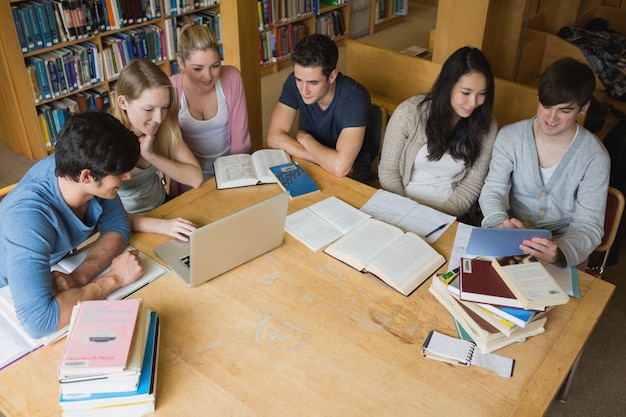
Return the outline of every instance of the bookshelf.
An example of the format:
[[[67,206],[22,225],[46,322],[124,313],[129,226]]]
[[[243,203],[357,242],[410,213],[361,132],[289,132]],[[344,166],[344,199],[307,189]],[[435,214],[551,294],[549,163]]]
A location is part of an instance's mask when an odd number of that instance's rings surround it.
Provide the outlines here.
[[[329,0],[327,4],[320,0],[306,0],[302,1],[290,0],[286,2],[275,0],[259,0],[257,12],[258,16],[258,49],[256,53],[261,70],[261,75],[266,75],[290,66],[289,54],[293,47],[289,42],[289,35],[297,39],[315,33],[326,33],[335,40],[338,46],[344,45],[348,38],[350,14],[350,0]]]
[[[33,159],[41,159],[47,156],[53,149],[47,142],[41,129],[38,114],[38,107],[50,104],[80,92],[84,92],[96,87],[110,92],[117,74],[103,72],[102,78],[97,82],[52,98],[37,100],[34,94],[27,66],[31,57],[38,56],[44,53],[57,51],[62,48],[72,48],[85,42],[91,42],[103,58],[108,43],[107,38],[129,31],[145,29],[151,27],[164,32],[160,42],[165,43],[166,19],[171,18],[165,14],[166,7],[162,0],[160,4],[161,15],[136,24],[130,24],[118,29],[107,30],[87,36],[82,39],[70,40],[32,51],[23,52],[13,17],[11,6],[20,6],[24,0],[0,0],[0,82],[3,87],[0,93],[0,105],[4,109],[0,114],[0,139],[6,147],[18,154]],[[221,23],[229,28],[222,31],[222,40],[224,44],[224,62],[237,67],[242,72],[248,102],[250,131],[253,138],[253,148],[262,147],[262,129],[259,109],[261,105],[260,76],[258,60],[249,58],[255,56],[249,45],[256,43],[257,36],[256,11],[249,8],[246,0],[228,0],[222,5],[211,3],[195,10],[219,10]],[[169,55],[166,46],[162,51],[162,56],[158,63],[165,73],[170,74]],[[177,13],[181,15],[192,13],[191,9]],[[179,0],[179,4],[185,4]]]
[[[376,32],[398,23],[404,20],[408,12],[408,0],[371,0],[370,21],[370,34],[376,33]]]

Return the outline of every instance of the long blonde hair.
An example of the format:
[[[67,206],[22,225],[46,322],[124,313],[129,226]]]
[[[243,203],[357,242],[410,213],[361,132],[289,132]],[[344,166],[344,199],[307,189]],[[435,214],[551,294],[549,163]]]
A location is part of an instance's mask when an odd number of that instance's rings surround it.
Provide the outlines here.
[[[219,44],[216,35],[206,26],[200,24],[191,18],[187,17],[181,29],[178,41],[178,45],[177,56],[184,62],[189,58],[190,53],[197,51],[205,51],[211,49],[215,51],[219,54]]]
[[[184,143],[182,137],[178,119],[178,106],[176,98],[176,93],[167,75],[152,61],[145,59],[134,59],[123,68],[117,81],[117,96],[123,95],[130,101],[138,99],[144,90],[155,88],[165,88],[169,91],[170,101],[167,113],[157,132],[154,143],[156,153],[171,159],[172,150]],[[124,124],[128,129],[132,127],[126,112],[118,106],[117,100],[113,100],[110,113]]]

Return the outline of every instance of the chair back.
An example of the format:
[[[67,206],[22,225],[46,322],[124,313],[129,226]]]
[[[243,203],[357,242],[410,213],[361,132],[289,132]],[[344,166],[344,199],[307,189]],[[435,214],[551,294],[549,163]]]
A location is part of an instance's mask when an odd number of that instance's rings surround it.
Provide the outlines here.
[[[625,203],[624,195],[617,189],[613,187],[609,187],[608,191],[604,225],[604,235],[599,246],[594,251],[601,252],[608,251],[613,244],[620,225]]]
[[[15,184],[11,184],[11,185],[4,187],[0,189],[0,201],[2,201],[7,194],[17,185]]]

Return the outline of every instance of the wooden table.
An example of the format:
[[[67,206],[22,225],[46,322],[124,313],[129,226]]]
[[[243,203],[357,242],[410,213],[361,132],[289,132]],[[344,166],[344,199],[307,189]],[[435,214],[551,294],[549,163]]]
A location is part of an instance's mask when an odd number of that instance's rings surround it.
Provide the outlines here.
[[[192,290],[171,272],[137,293],[161,316],[162,329],[157,387],[157,416],[495,416],[540,416],[545,413],[612,294],[613,284],[580,274],[580,297],[549,312],[545,333],[496,352],[516,359],[515,376],[507,380],[479,367],[461,367],[423,358],[420,349],[427,332],[432,329],[455,336],[452,318],[428,291],[428,282],[406,298],[376,279],[360,273],[322,253],[312,251],[286,233],[283,246]],[[0,372],[0,409],[11,417],[61,415],[55,369],[64,345],[64,341],[38,350]],[[217,191],[212,180],[153,211],[151,215],[167,218],[181,215],[199,224],[208,223],[280,192],[277,184]],[[312,164],[301,162],[323,191],[290,202],[290,213],[333,194],[359,208],[376,190],[348,179],[335,179]],[[130,243],[154,258],[152,248],[168,238],[159,235],[135,234]],[[433,246],[445,256],[449,256],[456,228],[452,227]]]

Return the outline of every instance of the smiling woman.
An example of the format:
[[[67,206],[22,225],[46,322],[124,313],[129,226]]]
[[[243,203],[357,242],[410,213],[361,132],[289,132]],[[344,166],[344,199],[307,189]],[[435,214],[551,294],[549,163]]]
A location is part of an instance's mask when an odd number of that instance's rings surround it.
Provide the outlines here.
[[[199,187],[202,182],[202,173],[198,162],[182,139],[176,111],[175,92],[166,74],[155,64],[148,60],[132,60],[122,71],[117,82],[117,97],[110,112],[135,134],[140,143],[141,155],[137,164],[131,172],[133,178],[123,183],[119,193],[126,209],[130,214],[133,230],[154,232],[166,234],[185,240],[195,227],[185,219],[163,220],[139,216],[163,204],[168,197],[162,181],[162,175],[193,188]]]

